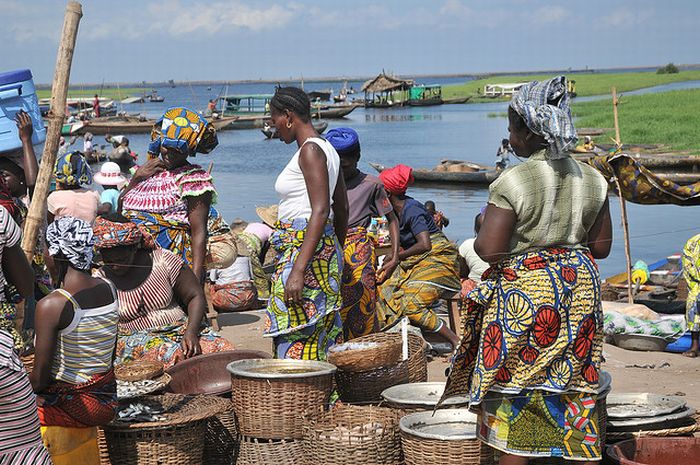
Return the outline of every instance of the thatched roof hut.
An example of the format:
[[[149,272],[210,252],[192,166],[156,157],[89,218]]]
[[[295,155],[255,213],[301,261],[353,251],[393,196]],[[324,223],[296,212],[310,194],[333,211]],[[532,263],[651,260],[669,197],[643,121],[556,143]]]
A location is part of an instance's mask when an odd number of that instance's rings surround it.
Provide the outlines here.
[[[374,78],[365,82],[362,87],[362,91],[366,93],[374,93],[391,92],[397,90],[408,90],[413,86],[414,82],[413,80],[404,80],[386,74],[383,72]]]

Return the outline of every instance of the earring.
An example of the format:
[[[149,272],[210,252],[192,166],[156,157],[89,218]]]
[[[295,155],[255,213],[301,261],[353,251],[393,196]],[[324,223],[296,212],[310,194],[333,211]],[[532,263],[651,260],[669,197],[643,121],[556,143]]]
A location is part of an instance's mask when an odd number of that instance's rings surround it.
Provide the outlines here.
[[[287,122],[286,126],[289,130],[292,126],[292,123],[291,122]]]

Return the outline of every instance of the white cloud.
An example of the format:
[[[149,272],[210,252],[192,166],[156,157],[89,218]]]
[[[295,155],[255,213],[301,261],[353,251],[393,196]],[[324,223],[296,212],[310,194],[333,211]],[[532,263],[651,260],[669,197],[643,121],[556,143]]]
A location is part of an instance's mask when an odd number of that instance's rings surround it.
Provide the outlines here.
[[[609,14],[601,18],[601,23],[606,26],[615,27],[634,27],[643,25],[649,21],[653,16],[652,12],[648,10],[635,10],[628,8],[618,8]]]
[[[537,9],[533,14],[533,21],[540,24],[555,23],[560,22],[570,17],[570,12],[566,8],[559,6],[548,6]]]
[[[470,17],[473,15],[473,11],[459,0],[446,0],[442,6],[439,11],[441,15],[450,17],[456,19],[465,19]]]

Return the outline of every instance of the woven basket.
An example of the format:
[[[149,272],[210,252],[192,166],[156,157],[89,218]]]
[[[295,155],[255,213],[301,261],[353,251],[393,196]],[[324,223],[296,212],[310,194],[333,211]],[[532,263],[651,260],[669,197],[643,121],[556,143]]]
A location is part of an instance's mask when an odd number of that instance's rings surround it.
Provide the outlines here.
[[[409,380],[408,359],[387,367],[382,367],[367,371],[359,372],[348,372],[339,369],[336,373],[336,383],[339,394],[342,401],[352,403],[364,403],[379,402],[382,400],[381,393],[386,389],[395,385],[407,383]]]
[[[239,447],[238,438],[238,433],[232,404],[230,400],[220,397],[216,397],[221,405],[220,413],[212,417],[207,420],[206,432],[204,440],[204,464],[209,465],[235,465]]]
[[[240,448],[238,454],[236,465],[305,465],[312,462],[307,462],[305,458],[303,445],[301,440],[267,440],[243,437],[239,437]]]
[[[100,461],[100,465],[112,465],[111,461],[109,457],[109,451],[104,431],[101,427],[97,427],[97,438],[99,454]]]
[[[115,421],[104,427],[104,432],[112,465],[152,465],[201,464],[203,460],[204,440],[208,418],[220,412],[221,406],[219,399],[211,396],[189,396],[173,394],[138,398],[139,403],[164,408],[166,420],[158,422],[134,423]]]
[[[247,437],[271,439],[301,439],[303,435],[302,413],[312,407],[328,404],[333,386],[333,374],[330,372],[318,375],[293,378],[253,378],[232,374],[232,401],[240,434]]]
[[[478,439],[473,439],[450,441],[444,441],[417,437],[401,431],[401,444],[406,465],[490,465],[494,464],[493,450]]]
[[[116,365],[114,369],[115,377],[118,380],[128,382],[133,382],[158,378],[163,375],[164,369],[163,363],[159,361],[142,359]]]
[[[369,406],[340,405],[327,412],[319,410],[305,413],[304,439],[303,443],[307,462],[315,464],[354,465],[373,465],[377,464],[398,465],[402,463],[402,458],[397,413],[391,409]]]
[[[384,366],[395,364],[401,359],[402,345],[400,340],[375,341],[366,339],[367,335],[336,346],[331,347],[328,356],[328,362],[345,371],[365,371]],[[360,349],[350,349],[339,351],[337,349],[353,345],[357,346],[366,343],[372,343],[377,346]]]

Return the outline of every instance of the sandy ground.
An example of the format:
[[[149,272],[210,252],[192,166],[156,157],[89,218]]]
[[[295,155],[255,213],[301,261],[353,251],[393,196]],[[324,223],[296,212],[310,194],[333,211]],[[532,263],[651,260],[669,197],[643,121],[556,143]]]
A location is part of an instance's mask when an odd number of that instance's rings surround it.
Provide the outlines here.
[[[700,409],[700,359],[691,359],[678,354],[663,352],[639,352],[629,351],[607,344],[604,349],[604,369],[612,375],[613,381],[612,386],[613,392],[647,392],[659,394],[684,396],[689,405]],[[233,342],[237,348],[256,349],[272,353],[272,340],[262,336],[264,309],[234,314],[220,315],[219,320],[222,335]],[[445,381],[445,369],[449,367],[447,357],[438,357],[429,362],[429,381]]]

